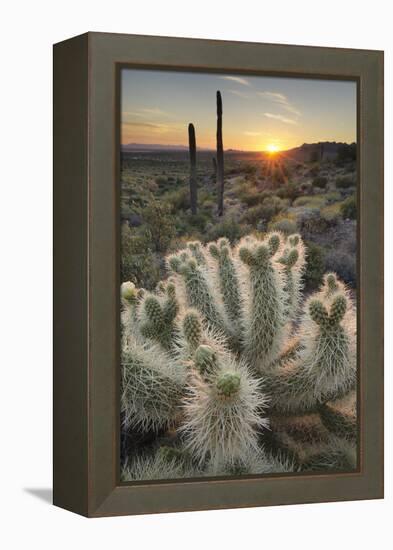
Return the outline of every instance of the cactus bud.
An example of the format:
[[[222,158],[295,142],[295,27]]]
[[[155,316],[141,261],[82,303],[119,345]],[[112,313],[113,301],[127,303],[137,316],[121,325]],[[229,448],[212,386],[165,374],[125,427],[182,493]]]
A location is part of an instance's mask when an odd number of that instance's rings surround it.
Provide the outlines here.
[[[288,237],[288,240],[291,246],[295,247],[296,246],[299,244],[300,239],[299,235],[295,234]]]
[[[128,282],[123,282],[121,285],[121,297],[125,300],[131,303],[134,303],[137,297],[137,291],[133,282],[127,281]]]
[[[241,247],[239,251],[239,256],[242,262],[249,266],[251,266],[255,265],[255,260],[251,252],[248,248],[244,247]]]
[[[280,245],[280,238],[279,234],[275,233],[273,233],[270,237],[268,241],[268,243],[270,251],[271,256],[272,256],[277,252]]]
[[[239,374],[231,372],[227,372],[220,375],[216,381],[216,385],[217,395],[223,399],[227,399],[234,396],[239,391],[240,387],[240,378]]]
[[[217,246],[215,245],[217,244],[212,243],[209,247],[209,252],[213,258],[218,259],[219,257],[219,251]]]

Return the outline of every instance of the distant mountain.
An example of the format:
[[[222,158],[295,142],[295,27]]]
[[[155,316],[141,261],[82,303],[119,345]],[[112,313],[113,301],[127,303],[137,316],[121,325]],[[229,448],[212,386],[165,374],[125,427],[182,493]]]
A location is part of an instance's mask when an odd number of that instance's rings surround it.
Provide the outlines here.
[[[283,151],[279,154],[300,162],[306,162],[314,159],[317,160],[322,160],[335,159],[343,149],[353,150],[356,157],[356,144],[349,144],[341,142],[320,142],[309,144],[305,143],[298,147],[285,151]]]
[[[188,151],[188,146],[182,145],[174,145],[170,144],[166,145],[158,144],[150,144],[128,143],[130,144],[125,144],[121,146],[122,151],[127,152],[133,152],[166,151]],[[198,150],[203,151],[209,151],[213,149],[205,148],[198,148]]]

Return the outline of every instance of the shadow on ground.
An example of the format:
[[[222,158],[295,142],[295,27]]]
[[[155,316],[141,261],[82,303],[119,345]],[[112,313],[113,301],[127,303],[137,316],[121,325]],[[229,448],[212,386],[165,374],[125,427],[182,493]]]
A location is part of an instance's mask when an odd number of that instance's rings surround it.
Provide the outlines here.
[[[24,488],[24,491],[41,500],[49,504],[52,504],[53,500],[53,492],[51,488]]]

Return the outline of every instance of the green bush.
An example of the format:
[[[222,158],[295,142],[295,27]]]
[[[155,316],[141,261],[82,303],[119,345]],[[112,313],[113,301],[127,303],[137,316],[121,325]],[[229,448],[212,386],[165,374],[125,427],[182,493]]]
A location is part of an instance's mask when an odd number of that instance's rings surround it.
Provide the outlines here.
[[[145,234],[151,245],[157,252],[164,252],[167,250],[171,240],[175,235],[175,227],[171,213],[171,205],[167,203],[153,199],[151,199],[147,207],[142,210],[142,218],[145,224]]]
[[[320,176],[317,176],[313,179],[312,184],[314,187],[325,188],[328,182],[328,181],[327,177],[319,175]]]
[[[294,183],[288,183],[288,184],[280,188],[276,193],[278,197],[282,198],[286,198],[290,200],[291,202],[293,201],[302,194],[301,190],[300,190],[299,186]]]
[[[294,220],[287,218],[283,218],[276,221],[271,222],[269,225],[269,230],[274,231],[279,231],[287,235],[294,234],[292,233],[297,233],[298,229],[296,222]]]
[[[207,230],[206,234],[203,235],[203,240],[206,242],[218,239],[224,237],[228,238],[231,243],[233,243],[250,231],[250,228],[246,226],[241,226],[233,217],[224,218],[221,222],[211,225]]]
[[[285,203],[278,197],[274,196],[270,196],[265,198],[262,204],[249,208],[243,215],[241,221],[249,224],[254,225],[258,222],[262,220],[268,222],[276,215],[280,212],[285,208]]]
[[[354,177],[350,175],[345,175],[347,176],[342,176],[337,178],[336,181],[336,188],[339,189],[347,189],[356,185],[356,183]]]
[[[190,208],[190,195],[188,187],[184,186],[184,187],[168,192],[165,196],[166,202],[170,203],[171,207],[172,213],[176,214],[180,210],[186,210]]]
[[[127,224],[123,224],[121,232],[121,281],[131,281],[139,287],[150,289],[154,289],[161,277],[159,259],[151,249],[145,235],[136,234],[131,231]]]
[[[341,205],[340,208],[341,213],[344,219],[354,219],[354,221],[357,217],[357,207],[356,200],[354,196],[351,196],[344,200]]]

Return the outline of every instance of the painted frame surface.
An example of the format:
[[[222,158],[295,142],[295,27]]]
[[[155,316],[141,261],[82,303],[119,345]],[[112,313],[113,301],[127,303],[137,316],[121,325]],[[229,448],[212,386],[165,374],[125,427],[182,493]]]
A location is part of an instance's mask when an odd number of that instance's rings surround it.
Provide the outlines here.
[[[357,50],[94,33],[87,34],[55,45],[54,50],[54,361],[54,504],[88,516],[101,516],[379,498],[383,498],[383,52]],[[359,301],[361,314],[358,337],[360,437],[360,469],[356,473],[256,476],[207,480],[178,480],[119,484],[119,269],[120,261],[119,238],[119,73],[122,66],[232,73],[356,80],[358,84],[359,204],[358,255]]]

